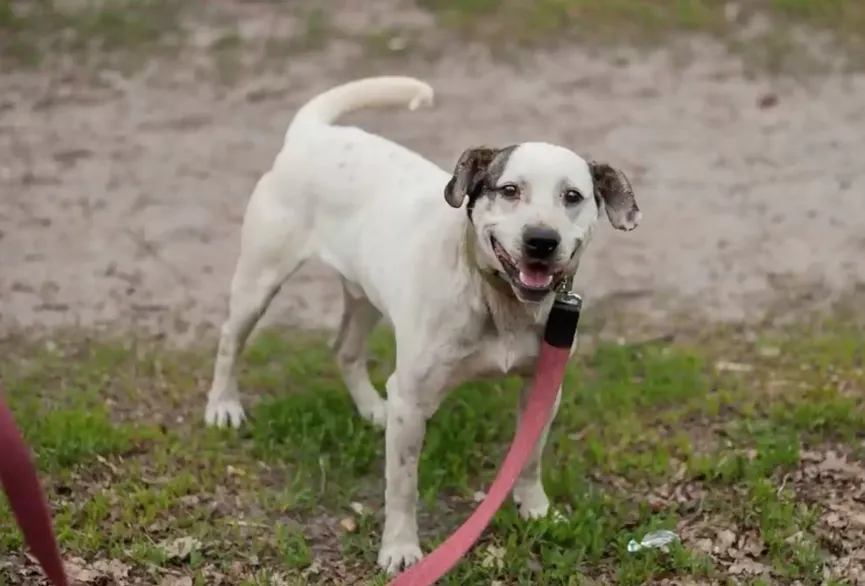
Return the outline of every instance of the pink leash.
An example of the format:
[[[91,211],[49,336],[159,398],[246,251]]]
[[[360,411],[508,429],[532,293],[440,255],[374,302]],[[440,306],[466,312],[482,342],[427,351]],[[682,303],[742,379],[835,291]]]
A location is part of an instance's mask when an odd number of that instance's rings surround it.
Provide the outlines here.
[[[557,298],[549,316],[544,334],[530,398],[510,449],[486,497],[465,523],[441,545],[427,556],[391,581],[387,586],[431,586],[451,569],[469,550],[479,538],[512,489],[540,436],[553,408],[558,390],[562,383],[580,315],[582,300],[577,294],[565,293]]]
[[[28,449],[8,407],[0,395],[0,478],[11,508],[27,544],[53,586],[68,586],[69,582],[66,575],[53,532],[49,509]]]

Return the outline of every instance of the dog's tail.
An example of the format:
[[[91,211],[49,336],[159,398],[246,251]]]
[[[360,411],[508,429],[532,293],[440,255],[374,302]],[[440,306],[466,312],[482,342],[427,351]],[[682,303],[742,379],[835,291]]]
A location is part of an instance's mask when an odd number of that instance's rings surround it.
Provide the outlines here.
[[[361,79],[349,82],[326,91],[314,97],[299,109],[288,129],[286,137],[299,129],[317,125],[330,125],[346,114],[363,108],[385,106],[407,105],[411,111],[423,106],[432,105],[434,92],[431,86],[416,78],[400,76],[382,76]]]

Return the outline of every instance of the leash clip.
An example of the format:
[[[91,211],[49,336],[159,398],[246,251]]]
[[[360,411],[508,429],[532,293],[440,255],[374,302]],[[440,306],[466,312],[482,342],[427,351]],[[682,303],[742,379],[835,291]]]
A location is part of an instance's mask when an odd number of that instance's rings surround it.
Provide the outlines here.
[[[543,338],[544,342],[556,348],[563,349],[571,349],[576,335],[577,325],[579,321],[583,302],[582,297],[577,293],[570,291],[561,291],[557,294],[546,323]]]
[[[563,304],[578,311],[582,309],[583,300],[580,295],[572,291],[561,291],[556,296],[554,304]]]

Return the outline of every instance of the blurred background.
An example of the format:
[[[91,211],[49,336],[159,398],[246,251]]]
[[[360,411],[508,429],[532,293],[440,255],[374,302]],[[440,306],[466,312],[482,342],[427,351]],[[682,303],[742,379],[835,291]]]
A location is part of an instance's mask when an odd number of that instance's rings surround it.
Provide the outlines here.
[[[863,85],[865,6],[853,0],[371,0],[365,1],[241,0],[0,0],[0,181],[3,185],[0,296],[8,309],[3,318],[23,325],[131,322],[182,338],[221,319],[242,213],[255,180],[269,166],[296,107],[320,90],[356,77],[389,73],[417,75],[437,90],[436,108],[424,112],[368,111],[350,120],[408,145],[449,170],[464,147],[543,139],[622,167],[632,179],[646,218],[633,234],[615,234],[605,226],[578,276],[590,303],[608,302],[666,320],[672,307],[723,319],[754,318],[783,297],[828,302],[863,279],[865,205],[862,158],[865,118]],[[267,319],[309,325],[334,325],[339,300],[329,277],[311,265],[281,295]]]

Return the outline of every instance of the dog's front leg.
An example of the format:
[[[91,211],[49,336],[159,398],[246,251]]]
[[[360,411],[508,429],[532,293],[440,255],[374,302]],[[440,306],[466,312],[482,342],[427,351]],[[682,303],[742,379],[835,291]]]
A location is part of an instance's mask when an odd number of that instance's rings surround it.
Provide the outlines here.
[[[420,560],[423,555],[419,544],[417,520],[418,485],[418,463],[424,440],[427,419],[431,416],[430,407],[420,401],[419,397],[429,397],[428,391],[435,393],[439,389],[431,389],[428,379],[412,375],[406,376],[397,371],[387,381],[386,461],[385,520],[381,547],[378,558],[379,567],[390,574],[397,573]]]
[[[524,518],[529,519],[544,517],[549,513],[550,503],[543,486],[541,475],[541,460],[552,422],[558,410],[562,391],[560,387],[551,413],[540,438],[521,473],[513,490],[513,497],[518,506],[520,515]],[[532,379],[526,379],[520,393],[519,407],[517,415],[517,425],[521,422],[523,412],[527,404],[532,387]]]

